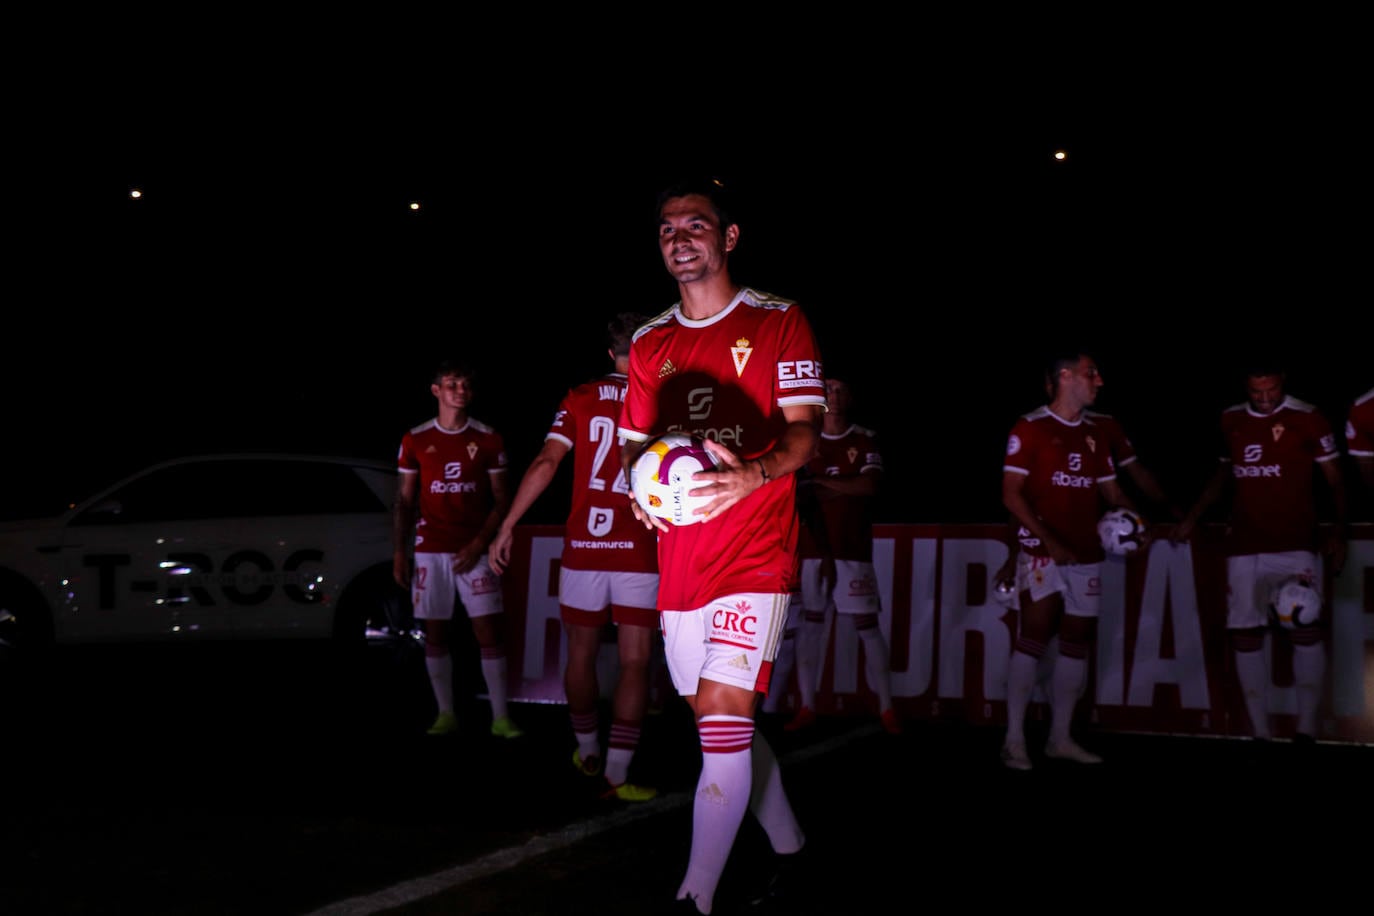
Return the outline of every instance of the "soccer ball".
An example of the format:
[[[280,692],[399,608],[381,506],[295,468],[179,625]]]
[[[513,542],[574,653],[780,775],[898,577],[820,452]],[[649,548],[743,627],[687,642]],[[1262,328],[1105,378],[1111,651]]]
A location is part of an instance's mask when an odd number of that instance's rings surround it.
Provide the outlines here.
[[[992,595],[994,600],[998,605],[1015,610],[1018,604],[1019,597],[1015,583],[999,581],[993,584]]]
[[[644,511],[671,524],[679,526],[694,524],[703,521],[705,516],[695,514],[698,508],[710,502],[715,497],[691,497],[687,492],[704,484],[692,479],[694,472],[715,467],[717,463],[711,453],[706,450],[701,437],[685,433],[666,433],[652,440],[636,458],[630,469],[630,486],[635,499]]]
[[[1123,556],[1134,552],[1142,545],[1145,534],[1145,523],[1137,513],[1124,507],[1114,507],[1104,514],[1098,522],[1097,529],[1102,547],[1110,555]]]
[[[1320,594],[1299,576],[1291,576],[1281,581],[1273,590],[1270,600],[1271,607],[1280,626],[1287,629],[1310,626],[1316,623],[1320,616],[1322,600]]]

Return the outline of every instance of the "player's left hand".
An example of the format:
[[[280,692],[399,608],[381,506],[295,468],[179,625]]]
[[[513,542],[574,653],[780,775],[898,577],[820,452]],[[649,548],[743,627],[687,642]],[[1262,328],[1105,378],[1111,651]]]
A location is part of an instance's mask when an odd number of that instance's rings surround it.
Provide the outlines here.
[[[703,439],[704,447],[716,459],[717,467],[694,473],[693,482],[699,484],[688,492],[690,496],[714,497],[704,508],[703,521],[709,521],[752,493],[764,484],[757,465],[752,461],[747,462],[728,448],[710,439]]]

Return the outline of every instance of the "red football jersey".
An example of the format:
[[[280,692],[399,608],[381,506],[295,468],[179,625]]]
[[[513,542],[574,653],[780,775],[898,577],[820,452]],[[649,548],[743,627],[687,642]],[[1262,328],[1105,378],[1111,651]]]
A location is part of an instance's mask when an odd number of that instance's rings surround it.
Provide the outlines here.
[[[825,495],[820,502],[833,557],[837,559],[872,562],[872,499],[867,497],[830,494]],[[817,454],[810,461],[809,468],[814,477],[850,477],[866,473],[881,473],[883,466],[874,431],[852,424],[845,432],[834,436],[822,434]]]
[[[1085,410],[1084,414],[1101,432],[1101,437],[1105,439],[1108,445],[1108,451],[1117,470],[1138,459],[1136,451],[1120,422],[1110,415],[1091,410]]]
[[[425,553],[458,552],[477,535],[488,518],[494,504],[489,474],[506,471],[507,459],[503,438],[490,427],[470,417],[461,429],[454,431],[443,429],[434,418],[412,429],[403,435],[398,455],[398,471],[403,474],[419,474],[419,513],[415,533],[415,551]]]
[[[1222,446],[1220,460],[1231,467],[1235,482],[1227,541],[1227,553],[1238,555],[1317,549],[1317,524],[1313,474],[1314,463],[1335,460],[1340,456],[1329,423],[1313,406],[1289,396],[1269,415],[1255,414],[1246,402],[1226,409],[1221,416]]]
[[[786,427],[783,407],[804,404],[825,405],[825,392],[818,348],[809,322],[794,303],[744,287],[725,310],[706,320],[691,320],[681,314],[679,303],[638,330],[632,346],[628,388],[620,420],[620,435],[637,443],[669,431],[692,432],[718,441],[748,460],[771,449]],[[747,592],[787,593],[794,578],[798,532],[794,475],[788,474],[767,484],[719,516],[705,522],[673,528],[659,536],[660,610],[692,610],[720,596]]]
[[[560,441],[572,450],[574,461],[571,507],[565,526],[565,540],[561,564],[568,569],[657,573],[656,534],[637,520],[629,506],[629,490],[621,459],[623,441],[616,430],[627,381],[624,374],[611,373],[575,387],[564,396],[546,437]]]
[[[1028,475],[1023,493],[1038,518],[1083,562],[1099,562],[1105,557],[1096,528],[1103,509],[1098,483],[1116,478],[1105,433],[1086,415],[1074,424],[1061,419],[1044,406],[1020,418],[1013,427],[1008,440],[1004,471]],[[1022,528],[1022,545],[1028,554],[1048,557],[1048,549]]]

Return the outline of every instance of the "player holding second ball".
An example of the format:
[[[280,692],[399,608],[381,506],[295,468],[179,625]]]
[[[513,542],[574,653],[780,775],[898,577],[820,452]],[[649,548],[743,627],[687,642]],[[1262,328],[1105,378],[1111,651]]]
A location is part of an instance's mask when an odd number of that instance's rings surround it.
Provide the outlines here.
[[[1053,638],[1058,637],[1058,655],[1054,658],[1050,687],[1051,721],[1045,756],[1088,765],[1102,763],[1102,758],[1080,746],[1070,735],[1075,710],[1086,689],[1090,653],[1095,643],[1101,600],[1100,581],[1104,550],[1098,527],[1105,508],[1124,507],[1139,515],[1117,480],[1105,432],[1088,411],[1104,382],[1095,360],[1082,350],[1070,349],[1053,354],[1045,366],[1045,383],[1050,402],[1019,418],[1008,434],[1002,481],[1002,500],[1016,527],[1019,544],[1014,574],[1019,612],[1018,631],[1008,665],[1006,710],[1007,730],[1001,753],[1002,765],[1015,770],[1030,770],[1033,764],[1026,745],[1025,716],[1041,662]]]
[[[627,443],[623,456],[627,473],[646,443],[667,431],[699,434],[718,467],[697,473],[696,496],[709,496],[704,521],[673,527],[631,500],[636,516],[659,531],[659,611],[671,681],[696,715],[703,766],[695,795],[689,865],[675,897],[684,912],[710,913],[719,880],[747,809],[753,811],[779,859],[760,898],[793,893],[783,873],[792,872],[805,840],[783,788],[775,756],[753,723],[758,700],[767,690],[795,576],[798,529],[794,473],[814,454],[826,399],[819,352],[810,324],[795,303],[732,282],[727,263],[741,236],[720,182],[707,178],[661,191],[657,202],[658,240],[664,265],[677,283],[681,300],[637,331],[631,349],[628,385],[618,431]]]

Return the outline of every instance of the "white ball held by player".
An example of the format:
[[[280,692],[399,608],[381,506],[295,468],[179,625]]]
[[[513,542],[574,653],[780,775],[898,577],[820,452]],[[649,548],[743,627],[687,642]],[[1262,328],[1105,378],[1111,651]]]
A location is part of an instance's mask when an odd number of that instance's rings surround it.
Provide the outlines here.
[[[1102,547],[1109,555],[1124,556],[1138,550],[1144,542],[1146,534],[1144,521],[1139,514],[1127,508],[1118,506],[1107,511],[1098,522],[1097,528]]]
[[[1310,626],[1319,620],[1321,609],[1321,598],[1317,591],[1299,576],[1291,576],[1281,581],[1273,590],[1270,601],[1275,617],[1280,625],[1287,629]]]
[[[677,526],[694,524],[705,520],[705,516],[696,514],[696,510],[712,501],[714,496],[694,497],[687,495],[690,490],[704,485],[705,481],[693,481],[694,472],[717,467],[717,461],[705,447],[700,437],[685,433],[666,433],[652,440],[636,458],[630,469],[630,486],[635,499],[646,513]]]
[[[993,584],[991,592],[995,603],[1003,607],[1014,609],[1018,609],[1019,597],[1015,582],[997,581]]]

